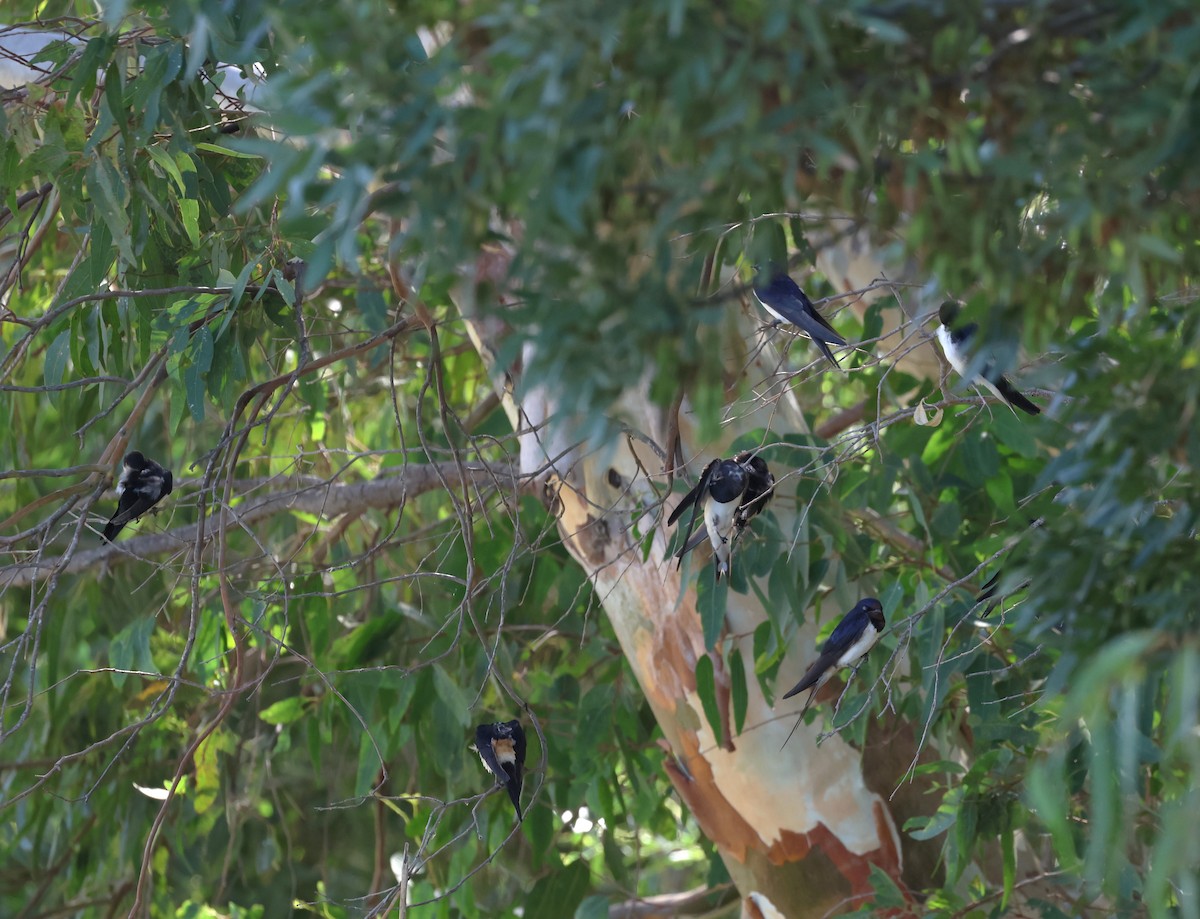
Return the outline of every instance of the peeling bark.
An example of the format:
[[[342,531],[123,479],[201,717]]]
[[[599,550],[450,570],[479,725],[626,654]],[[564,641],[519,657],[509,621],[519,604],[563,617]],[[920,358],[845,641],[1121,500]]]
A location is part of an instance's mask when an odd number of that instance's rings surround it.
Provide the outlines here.
[[[557,408],[554,394],[529,388],[521,405],[512,405],[512,387],[500,385],[518,370],[494,367],[493,376],[522,432],[521,476],[541,475],[565,546],[590,577],[632,670],[655,715],[668,752],[663,769],[709,839],[716,845],[743,899],[744,915],[821,917],[866,899],[872,867],[877,865],[903,887],[906,877],[924,886],[936,866],[918,846],[915,872],[908,866],[912,843],[898,832],[909,815],[933,812],[937,800],[923,795],[924,786],[906,786],[903,794],[887,799],[915,752],[916,734],[901,721],[885,731],[870,727],[866,750],[859,750],[836,734],[815,745],[824,723],[801,724],[787,747],[783,747],[801,704],[783,703],[777,712],[768,705],[756,678],[750,676],[745,727],[740,735],[715,737],[696,690],[696,662],[706,654],[696,592],[668,555],[661,496],[647,477],[673,465],[631,436],[599,456],[568,448],[548,433]],[[753,661],[753,632],[767,617],[754,595],[729,594],[722,650],[739,647],[744,660]],[[649,438],[668,443],[673,422],[634,387],[614,410]],[[742,430],[770,423],[775,430],[805,430],[805,421],[790,387],[765,409],[770,419],[751,412],[738,420]],[[816,623],[808,622],[778,674],[781,686],[798,680],[815,644]],[[711,654],[722,724],[729,725],[730,676],[721,653]],[[770,341],[752,366],[761,379],[771,379],[779,357]],[[685,410],[678,431],[685,443],[696,443]],[[704,457],[720,454],[727,444],[707,446]],[[896,744],[896,734],[907,729],[912,741]],[[785,510],[776,510],[785,532],[790,524]],[[643,558],[646,534],[651,534],[649,553]],[[481,355],[496,352],[482,340]]]
[[[870,869],[875,864],[903,883],[904,854],[898,826],[907,815],[896,815],[884,797],[867,785],[860,752],[836,736],[814,745],[822,725],[801,725],[791,743],[781,750],[792,721],[769,710],[755,680],[751,680],[746,728],[726,750],[708,725],[696,690],[695,663],[705,652],[694,588],[684,585],[666,552],[666,535],[656,532],[649,558],[643,563],[631,537],[633,520],[620,508],[597,515],[596,503],[566,483],[559,496],[562,509],[560,528],[566,546],[591,575],[628,660],[653,709],[673,755],[663,768],[705,833],[717,845],[740,891],[758,890],[789,917],[821,915],[848,898],[868,894]],[[766,615],[749,597],[730,597],[735,633],[748,636],[750,622]],[[803,668],[802,655],[785,662],[780,681]],[[885,756],[896,776],[908,766],[894,756]],[[744,655],[751,660],[750,638],[737,638]]]

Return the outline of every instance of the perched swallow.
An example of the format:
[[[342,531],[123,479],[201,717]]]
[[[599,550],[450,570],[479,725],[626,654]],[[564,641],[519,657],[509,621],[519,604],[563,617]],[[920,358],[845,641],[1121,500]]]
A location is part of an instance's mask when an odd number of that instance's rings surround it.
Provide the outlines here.
[[[123,460],[123,468],[117,483],[118,507],[103,530],[103,538],[110,542],[127,523],[140,517],[172,491],[173,487],[172,472],[137,451],[130,451]]]
[[[765,285],[755,284],[753,288],[755,296],[763,307],[776,318],[776,323],[785,322],[793,324],[810,337],[829,361],[840,370],[840,366],[828,345],[846,346],[846,342],[818,312],[809,298],[786,272],[775,272]]]
[[[515,808],[519,820],[523,820],[520,803],[526,747],[525,735],[518,720],[479,725],[476,729],[475,747],[484,765],[506,789]]]
[[[1031,582],[1027,580],[1017,585],[1005,594],[999,594],[1000,580],[1003,571],[998,570],[995,574],[984,583],[979,594],[975,597],[974,606],[987,602],[986,610],[979,614],[979,618],[987,618],[1003,600],[1012,594],[1024,589],[1029,586]]]
[[[857,667],[871,648],[876,644],[885,626],[885,619],[880,601],[875,598],[867,598],[862,600],[850,611],[844,615],[822,648],[819,656],[808,668],[800,681],[782,697],[787,699],[811,687],[812,691],[801,713],[801,718],[813,703],[817,692],[833,675],[838,669],[846,667]]]
[[[734,538],[739,537],[752,518],[761,512],[772,498],[775,480],[766,463],[761,457],[747,451],[734,455],[734,461],[742,465],[747,474],[747,484],[740,503],[735,513],[734,526]]]
[[[692,507],[693,513],[687,528],[688,539],[676,555],[681,565],[684,555],[708,538],[715,552],[717,580],[729,573],[733,541],[739,536],[751,518],[760,512],[773,495],[774,479],[764,459],[745,451],[728,460],[714,460],[705,467],[697,484],[678,504],[668,519],[668,525],[673,525],[688,507]],[[704,516],[705,528],[692,536],[701,510]]]
[[[953,368],[972,385],[983,385],[998,398],[1004,400],[1011,406],[1032,415],[1040,415],[1041,409],[1015,388],[1011,383],[994,365],[990,359],[983,364],[978,374],[968,378],[966,372],[972,357],[972,350],[978,327],[976,323],[970,323],[954,330],[951,326],[959,312],[959,305],[951,301],[944,301],[939,310],[940,325],[937,330],[937,336],[947,359]]]

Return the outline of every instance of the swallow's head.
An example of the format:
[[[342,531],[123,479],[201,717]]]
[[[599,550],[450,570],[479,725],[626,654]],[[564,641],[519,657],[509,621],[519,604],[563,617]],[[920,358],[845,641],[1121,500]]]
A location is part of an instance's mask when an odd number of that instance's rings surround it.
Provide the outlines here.
[[[960,311],[960,307],[958,303],[950,300],[946,300],[941,305],[939,309],[939,320],[944,326],[949,326],[954,322]]]
[[[866,613],[872,626],[878,631],[882,631],[886,623],[882,606],[879,600],[875,598],[867,598],[859,602],[859,607]]]

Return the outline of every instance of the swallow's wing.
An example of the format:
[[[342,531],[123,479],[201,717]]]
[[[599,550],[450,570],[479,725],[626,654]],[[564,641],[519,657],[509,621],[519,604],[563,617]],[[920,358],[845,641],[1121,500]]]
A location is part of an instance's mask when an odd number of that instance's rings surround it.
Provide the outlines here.
[[[986,601],[987,605],[983,612],[979,614],[980,618],[986,618],[1009,596],[1028,587],[1031,583],[1028,579],[1014,587],[1005,594],[1000,594],[999,590],[1002,571],[997,571],[988,581],[984,583],[980,592],[975,598],[974,605],[978,606]]]
[[[514,743],[514,752],[517,766],[519,770],[523,769],[526,753],[526,736],[519,722],[515,720],[508,722],[511,731]]]
[[[696,485],[685,495],[674,509],[668,518],[668,526],[673,526],[687,508],[695,505],[707,488],[707,480],[717,461],[713,460],[704,468]]]
[[[823,338],[809,330],[805,329],[809,336],[816,345],[826,359],[832,363],[835,367],[840,369],[840,364],[829,347],[828,340]],[[844,342],[834,342],[840,344],[844,344]]]
[[[156,463],[150,462],[153,468],[155,483],[155,487],[158,492],[160,499],[171,493],[173,489],[173,476],[170,470]]]
[[[129,522],[143,515],[157,503],[157,497],[153,498],[139,491],[126,490],[121,496],[118,503],[118,508],[104,528],[103,535],[106,540],[111,541],[116,534]]]
[[[495,736],[491,725],[481,725],[476,728],[475,741],[476,750],[485,766],[494,776],[498,781],[507,783],[510,777],[497,758],[492,743]]]
[[[980,592],[975,599],[976,604],[981,603],[986,600],[990,600],[996,595],[1002,570],[997,570],[982,586]]]
[[[156,493],[152,495],[139,490],[134,492],[126,491],[119,503],[118,510],[110,522],[121,526],[141,516],[150,510],[160,498]]]
[[[804,291],[789,278],[779,278],[768,287],[755,289],[756,295],[767,309],[787,321],[799,327],[816,341],[823,341],[838,345],[846,345],[845,341],[836,330],[818,311]]]
[[[833,654],[834,661],[861,636],[869,621],[867,615],[858,606],[842,617],[822,649],[822,655]]]
[[[783,695],[784,700],[816,685],[824,673],[837,662],[839,654],[830,651],[827,647],[809,667],[799,682],[791,689]]]
[[[515,808],[519,820],[524,820],[520,804],[520,798],[523,785],[523,773],[526,751],[526,741],[524,732],[519,723],[515,720],[509,723],[511,730],[514,747],[515,762],[509,771],[508,794]]]
[[[774,478],[764,460],[758,456],[752,456],[748,451],[737,455],[734,459],[747,470],[747,485],[738,512],[737,524],[739,529],[744,528],[750,519],[762,511],[773,496]]]
[[[836,367],[840,367],[829,346],[831,344],[842,346],[846,344],[845,340],[839,335],[805,298],[807,309],[799,311],[798,317],[793,323],[812,339],[824,356]]]
[[[839,345],[847,344],[844,339],[831,324],[817,309],[808,297],[801,290],[800,292],[806,315],[812,318],[828,334],[822,337]],[[810,335],[814,333],[806,328]]]
[[[669,524],[675,519],[685,505],[690,505],[692,509],[692,514],[686,530],[690,540],[675,554],[681,565],[683,555],[700,542],[691,542],[690,537],[702,516],[708,493],[710,480],[720,461],[714,458],[703,470],[698,484],[684,499],[668,521]],[[701,533],[705,532],[705,528],[701,527]]]
[[[679,551],[676,557],[681,557],[707,541],[709,541],[709,535],[706,527],[702,527],[691,535],[691,537]]]
[[[1001,375],[992,381],[998,392],[1010,405],[1023,411],[1032,416],[1040,414],[1041,408],[1027,398],[1024,394],[1017,390],[1005,376]]]

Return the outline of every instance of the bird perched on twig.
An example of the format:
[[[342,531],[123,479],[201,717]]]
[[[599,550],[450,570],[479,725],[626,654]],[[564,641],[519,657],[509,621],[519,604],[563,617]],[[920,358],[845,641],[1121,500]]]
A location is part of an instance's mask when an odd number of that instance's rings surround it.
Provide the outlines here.
[[[817,693],[839,668],[852,667],[856,671],[871,648],[876,644],[884,629],[886,623],[881,602],[875,598],[865,598],[843,616],[822,648],[818,657],[807,669],[800,681],[782,697],[787,699],[811,687],[811,692],[801,712],[797,726],[813,703]],[[788,736],[789,741],[795,730],[795,725]]]
[[[110,542],[127,523],[140,517],[150,510],[173,490],[173,477],[171,471],[154,461],[147,458],[139,451],[131,451],[124,457],[122,470],[117,483],[118,507],[103,530],[103,538]]]
[[[753,291],[762,306],[776,318],[775,326],[784,321],[794,325],[810,337],[829,361],[836,367],[841,369],[829,346],[846,346],[846,341],[817,311],[811,300],[786,272],[769,269],[769,278],[766,283],[755,282]]]
[[[525,734],[518,720],[479,725],[475,730],[475,747],[484,765],[506,789],[515,809],[519,820],[523,820],[520,803],[526,747]]]
[[[774,479],[764,459],[745,450],[730,459],[715,459],[705,467],[696,486],[689,491],[671,513],[667,523],[672,526],[689,506],[693,512],[687,527],[685,542],[675,555],[681,565],[684,555],[708,538],[714,550],[717,581],[730,572],[732,544],[756,514],[760,513],[773,496]],[[704,519],[704,528],[692,535],[701,512]]]
[[[1014,586],[1005,593],[999,593],[1002,570],[998,570],[982,586],[980,591],[974,600],[974,606],[978,606],[986,602],[987,606],[978,616],[982,619],[987,618],[1006,598],[1030,585],[1031,580],[1025,580]]]
[[[976,374],[968,376],[967,371],[972,359],[972,352],[976,345],[978,324],[970,323],[954,329],[953,324],[960,310],[959,305],[952,301],[944,301],[939,310],[940,323],[936,335],[949,363],[968,383],[975,386],[982,385],[998,398],[1030,415],[1039,415],[1042,409],[1015,388],[996,366],[993,357],[989,354]]]

